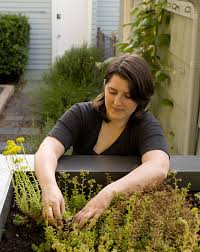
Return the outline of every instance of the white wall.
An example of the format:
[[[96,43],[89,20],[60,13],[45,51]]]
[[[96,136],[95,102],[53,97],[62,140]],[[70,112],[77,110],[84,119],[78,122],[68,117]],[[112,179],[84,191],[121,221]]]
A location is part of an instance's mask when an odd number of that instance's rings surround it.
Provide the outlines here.
[[[92,0],[52,0],[52,58],[53,62],[56,56],[61,56],[65,51],[73,46],[77,46],[85,42],[86,43],[90,44],[91,38],[91,18]],[[57,14],[61,14],[61,18],[57,20]]]

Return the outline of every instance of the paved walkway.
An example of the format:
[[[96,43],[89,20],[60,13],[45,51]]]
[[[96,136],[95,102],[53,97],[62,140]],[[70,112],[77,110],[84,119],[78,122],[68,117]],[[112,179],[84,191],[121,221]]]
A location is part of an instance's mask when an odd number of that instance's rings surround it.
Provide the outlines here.
[[[34,128],[33,125],[34,119],[33,112],[32,97],[31,92],[34,87],[34,83],[30,83],[22,87],[17,89],[12,97],[11,97],[3,111],[0,115],[0,152],[1,154],[4,149],[6,144],[7,139],[14,139],[20,136],[24,136],[25,137],[36,134],[38,133],[38,129]],[[31,148],[30,146],[26,146],[26,148]]]

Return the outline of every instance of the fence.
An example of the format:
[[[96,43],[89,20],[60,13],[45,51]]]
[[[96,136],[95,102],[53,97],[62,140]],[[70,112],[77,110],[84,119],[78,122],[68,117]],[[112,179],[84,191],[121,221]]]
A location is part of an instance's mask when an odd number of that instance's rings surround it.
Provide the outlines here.
[[[115,47],[116,41],[116,36],[113,34],[110,36],[107,35],[101,31],[100,27],[98,27],[97,30],[97,48],[99,48],[102,52],[104,59],[106,59],[110,57],[114,57],[116,54],[116,45]]]

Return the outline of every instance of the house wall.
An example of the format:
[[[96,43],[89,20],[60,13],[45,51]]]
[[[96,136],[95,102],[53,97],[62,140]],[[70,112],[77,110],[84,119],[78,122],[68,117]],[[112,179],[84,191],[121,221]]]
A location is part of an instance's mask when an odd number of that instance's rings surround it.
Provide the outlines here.
[[[52,49],[51,44],[51,0],[1,0],[0,3],[0,13],[6,13],[10,14],[19,13],[26,15],[29,19],[30,27],[31,27],[30,32],[29,55],[28,63],[26,69],[25,77],[36,79],[40,78],[42,72],[48,69],[51,63],[51,57],[52,59],[51,53]]]

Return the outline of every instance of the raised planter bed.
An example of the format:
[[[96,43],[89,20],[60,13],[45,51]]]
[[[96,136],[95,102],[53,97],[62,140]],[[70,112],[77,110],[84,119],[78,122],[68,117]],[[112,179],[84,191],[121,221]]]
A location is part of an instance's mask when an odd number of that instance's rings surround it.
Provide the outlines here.
[[[138,166],[139,162],[139,158],[120,156],[104,156],[100,155],[98,156],[64,156],[59,160],[58,167],[57,171],[66,171],[73,175],[78,175],[80,170],[86,170],[90,172],[90,177],[94,178],[99,183],[104,183],[105,179],[105,173],[109,173],[113,179],[117,179],[123,176],[134,168]],[[200,161],[200,157],[196,156],[171,156],[171,169],[176,170],[179,178],[182,178],[182,185],[186,186],[188,182],[192,183],[191,190],[196,192],[200,191],[200,172],[199,167]],[[0,217],[1,231],[6,220],[9,211],[12,198],[12,191],[10,188],[10,179],[9,174],[5,172],[7,168],[6,169],[5,157],[0,156],[0,161],[1,168],[4,172],[4,180],[7,175],[7,181],[4,181],[4,192],[2,189],[1,193],[4,193],[7,191],[7,195],[1,207],[1,213]],[[33,161],[34,155],[27,155],[28,160],[31,168],[33,168]],[[2,195],[0,195],[0,202],[2,202]]]
[[[14,93],[15,89],[14,85],[0,85],[0,114],[1,114],[7,103],[10,98]]]

